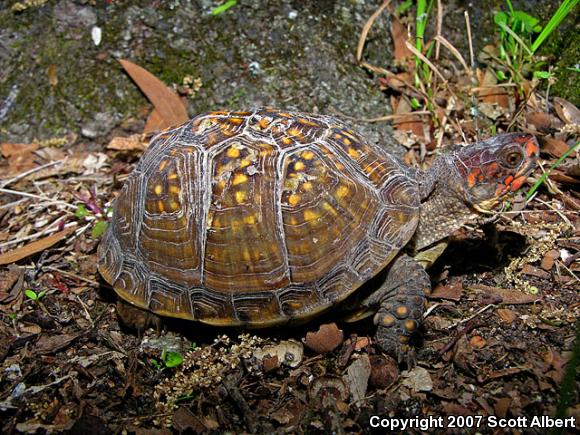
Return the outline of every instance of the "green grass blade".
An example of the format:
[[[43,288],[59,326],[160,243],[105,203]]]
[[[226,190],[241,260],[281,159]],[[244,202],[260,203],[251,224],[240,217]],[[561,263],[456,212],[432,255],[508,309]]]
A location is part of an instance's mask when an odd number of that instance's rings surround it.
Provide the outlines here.
[[[531,51],[534,53],[549,36],[570,13],[573,8],[577,6],[580,0],[564,0],[560,6],[554,14],[538,36],[534,41],[531,47]]]
[[[580,141],[579,141],[567,151],[547,170],[530,189],[526,195],[526,200],[529,200],[539,187],[547,178],[552,170],[556,167],[569,155],[577,149],[580,145]]]
[[[228,0],[228,1],[221,5],[213,9],[211,12],[212,15],[215,16],[219,15],[223,13],[229,9],[237,4],[237,0]]]

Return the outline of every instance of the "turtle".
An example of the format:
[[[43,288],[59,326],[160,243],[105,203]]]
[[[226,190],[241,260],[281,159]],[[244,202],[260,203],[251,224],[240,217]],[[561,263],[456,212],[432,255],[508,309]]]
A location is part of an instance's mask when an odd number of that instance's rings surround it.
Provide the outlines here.
[[[162,132],[155,136],[114,202],[112,218],[98,248],[98,270],[122,300],[147,313],[202,322],[210,325],[258,328],[305,322],[336,306],[346,304],[346,311],[374,313],[375,341],[383,351],[399,356],[412,352],[413,338],[420,329],[431,282],[426,269],[412,256],[445,239],[463,225],[484,222],[521,186],[537,162],[539,147],[534,136],[518,132],[499,135],[436,157],[429,170],[411,168],[376,144],[369,143],[351,126],[332,116],[278,110],[269,107],[246,111],[215,111],[198,116],[180,126]]]

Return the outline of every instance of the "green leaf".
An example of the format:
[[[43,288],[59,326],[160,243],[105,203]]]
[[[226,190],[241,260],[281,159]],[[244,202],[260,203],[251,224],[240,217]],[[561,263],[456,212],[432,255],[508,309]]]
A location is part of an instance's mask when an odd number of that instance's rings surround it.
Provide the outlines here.
[[[417,109],[421,107],[421,105],[417,98],[414,97],[410,100],[411,106],[413,109]]]
[[[399,16],[405,13],[413,4],[413,0],[407,0],[402,3],[396,8],[396,12]]]
[[[161,365],[159,364],[157,360],[153,359],[150,359],[150,363],[157,369],[161,369]]]
[[[195,349],[197,346],[196,342],[192,342],[191,345],[191,349]]]
[[[172,352],[170,351],[165,353],[164,359],[165,365],[167,368],[171,368],[176,367],[182,364],[183,360],[183,356],[181,354],[177,352]]]
[[[46,295],[46,291],[44,290],[40,292],[39,292],[37,296],[38,300],[39,300],[45,296]]]
[[[506,13],[501,11],[499,12],[497,12],[494,16],[494,22],[498,25],[503,24],[507,25],[508,19],[508,17]]]
[[[102,236],[105,231],[107,227],[107,222],[105,221],[97,221],[93,227],[91,231],[91,234],[92,238],[98,238]]]
[[[534,71],[533,76],[538,79],[547,79],[553,76],[553,73],[552,73],[548,71]]]
[[[83,204],[80,204],[75,212],[75,216],[78,218],[82,218],[86,216],[90,213]]]
[[[212,15],[215,16],[219,15],[223,13],[229,9],[237,4],[237,0],[228,0],[228,1],[221,5],[213,9],[211,12]]]
[[[499,70],[497,71],[496,72],[496,76],[498,80],[503,81],[507,80],[507,77],[503,71]]]
[[[525,31],[529,33],[541,31],[541,26],[538,25],[539,21],[538,19],[530,15],[523,11],[516,10],[513,14],[514,19],[524,24]]]
[[[34,301],[36,301],[38,300],[38,296],[33,290],[29,289],[28,289],[24,291],[25,295],[30,299]]]

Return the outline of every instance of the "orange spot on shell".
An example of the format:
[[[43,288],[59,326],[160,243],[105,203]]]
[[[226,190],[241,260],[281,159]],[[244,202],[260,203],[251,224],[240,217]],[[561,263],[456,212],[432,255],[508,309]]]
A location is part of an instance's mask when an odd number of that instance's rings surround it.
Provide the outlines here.
[[[238,185],[247,182],[248,178],[245,174],[236,174],[233,179],[232,184],[233,186]]]
[[[314,158],[315,154],[311,151],[305,151],[301,153],[301,158],[303,158],[305,160],[310,160]]]
[[[300,171],[304,170],[305,166],[303,162],[301,161],[297,161],[294,165],[294,169],[298,171]]]
[[[308,209],[304,211],[304,218],[307,222],[315,220],[319,218],[320,216],[321,215],[317,212],[311,209]]]
[[[240,151],[239,149],[235,147],[230,147],[226,153],[227,156],[231,158],[238,158],[240,155]]]
[[[282,142],[284,145],[288,145],[292,143],[292,140],[288,137],[284,137],[283,139],[282,137]]]
[[[165,160],[161,161],[161,162],[159,166],[159,170],[162,171],[164,170],[167,165],[168,162]]]
[[[158,184],[154,186],[154,192],[156,195],[160,195],[163,191],[163,189],[162,185]]]

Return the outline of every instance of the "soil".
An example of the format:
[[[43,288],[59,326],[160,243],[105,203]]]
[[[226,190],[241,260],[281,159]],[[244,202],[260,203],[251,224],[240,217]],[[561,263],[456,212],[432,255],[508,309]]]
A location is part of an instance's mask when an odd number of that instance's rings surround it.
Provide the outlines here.
[[[380,1],[242,1],[217,16],[211,15],[218,1],[88,1],[24,1],[25,9],[16,12],[13,1],[0,11],[0,385],[0,424],[2,433],[382,433],[389,430],[420,434],[437,429],[440,417],[450,433],[545,433],[531,424],[534,417],[573,418],[575,424],[561,431],[571,433],[580,427],[578,368],[580,357],[579,327],[579,153],[571,153],[523,211],[517,205],[483,228],[459,230],[444,253],[429,269],[433,287],[414,362],[397,361],[376,348],[372,318],[347,324],[335,311],[299,327],[248,331],[167,319],[151,328],[130,329],[117,319],[117,296],[96,271],[96,251],[114,197],[142,154],[143,148],[110,149],[110,139],[142,133],[151,105],[116,61],[129,58],[187,97],[189,115],[222,108],[243,108],[268,105],[335,115],[352,123],[369,140],[412,163],[425,153],[425,146],[402,146],[390,123],[363,123],[362,119],[392,114],[393,91],[383,89],[378,76],[357,64],[355,53],[360,32]],[[542,141],[543,168],[555,163],[564,148],[578,140],[577,123],[558,120],[552,94],[578,104],[578,80],[567,74],[549,91],[549,109],[540,121],[527,117],[517,125],[551,139]],[[496,42],[483,23],[492,23],[492,6],[458,2],[447,9],[448,39],[468,58],[461,21],[466,6],[477,33],[475,50]],[[389,16],[382,15],[373,25],[365,49],[366,62],[395,70]],[[563,42],[577,36],[573,25],[565,24],[547,48],[563,70],[577,60],[577,45]],[[540,2],[543,6],[529,12],[548,17],[560,2]],[[446,133],[442,147],[459,142],[462,138]],[[184,92],[185,76],[198,83],[193,92]],[[518,426],[499,430],[493,423],[500,420]],[[534,4],[513,1],[514,8],[533,8]],[[494,120],[505,130],[511,117]],[[95,27],[101,30],[100,44],[95,44]],[[429,149],[424,164],[440,150]],[[392,425],[414,424],[410,429]]]

